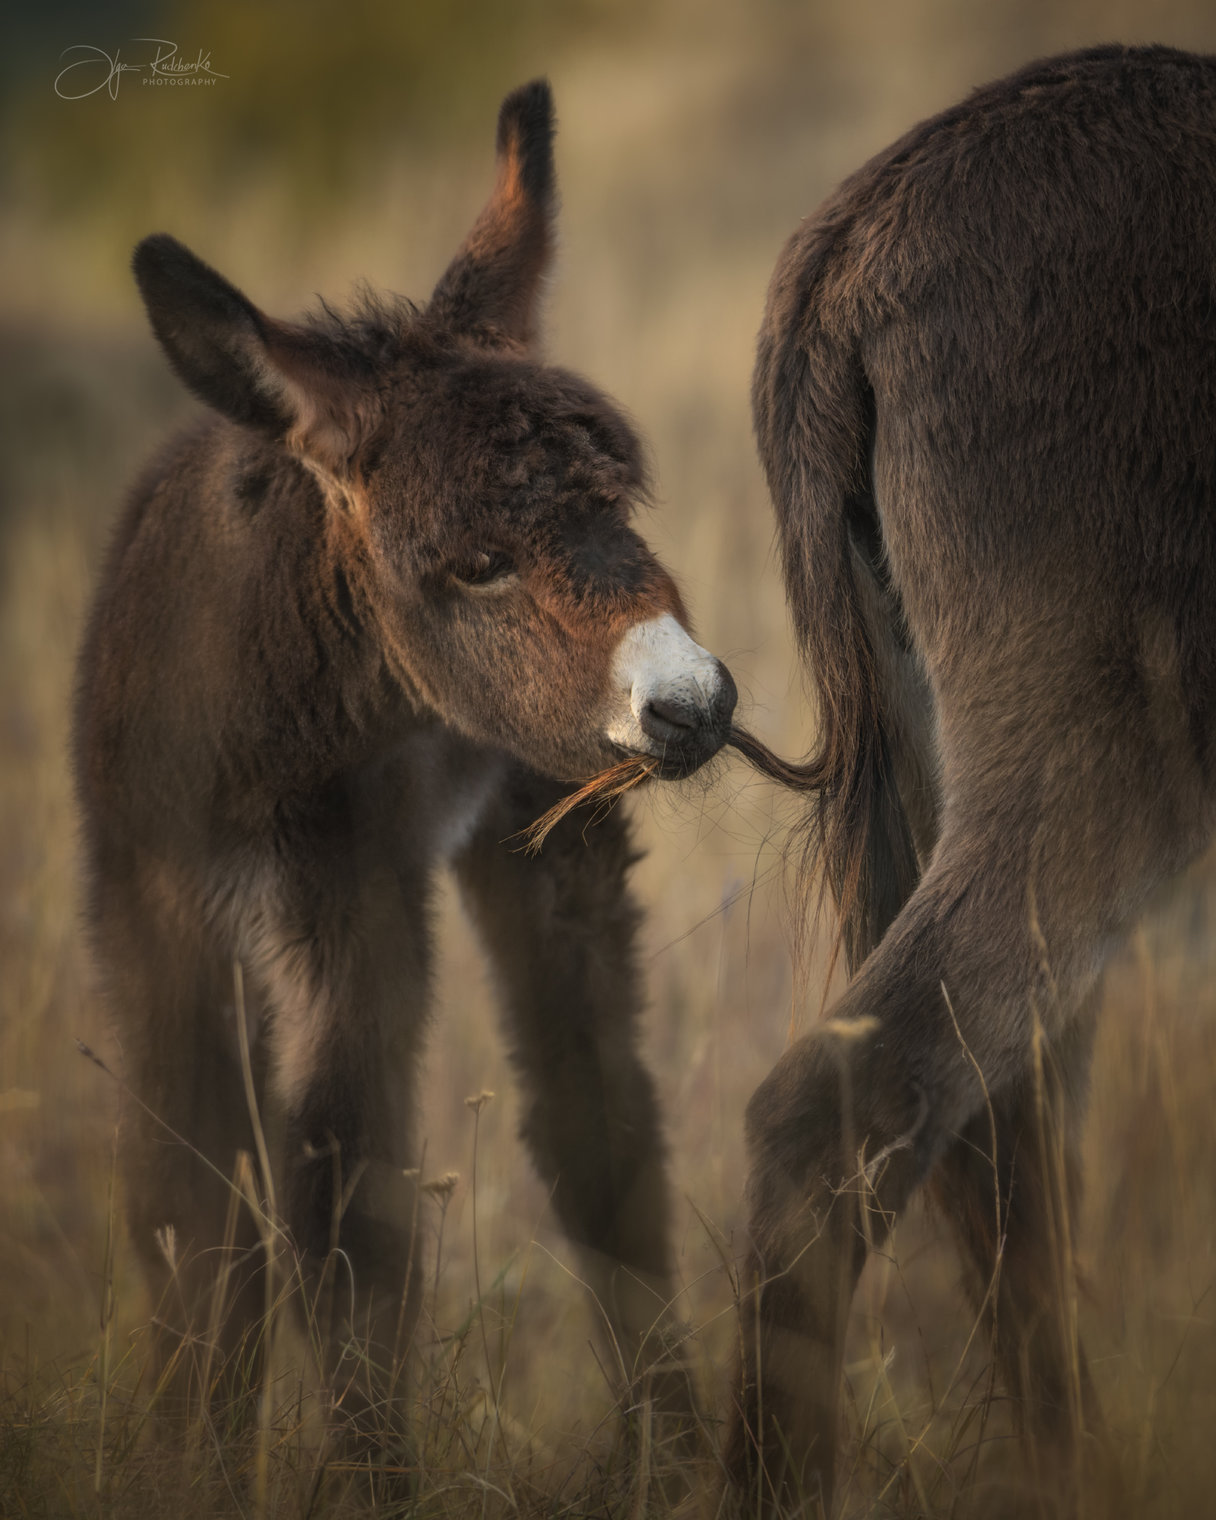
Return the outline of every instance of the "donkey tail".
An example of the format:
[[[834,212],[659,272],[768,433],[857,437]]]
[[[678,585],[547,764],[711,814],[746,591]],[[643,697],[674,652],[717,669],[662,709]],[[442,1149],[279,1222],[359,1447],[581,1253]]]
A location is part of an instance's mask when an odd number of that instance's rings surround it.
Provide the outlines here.
[[[786,588],[799,646],[813,685],[820,725],[819,748],[782,778],[814,799],[803,824],[799,885],[800,924],[806,924],[829,888],[840,916],[836,952],[843,943],[850,975],[877,944],[917,883],[919,868],[906,813],[900,799],[892,758],[893,712],[880,674],[891,662],[878,656],[874,641],[893,637],[884,620],[865,616],[888,592],[886,564],[873,497],[870,466],[875,424],[874,400],[860,358],[853,325],[824,291],[832,246],[829,227],[797,233],[776,268],[759,341],[751,395],[757,444],[777,518]]]

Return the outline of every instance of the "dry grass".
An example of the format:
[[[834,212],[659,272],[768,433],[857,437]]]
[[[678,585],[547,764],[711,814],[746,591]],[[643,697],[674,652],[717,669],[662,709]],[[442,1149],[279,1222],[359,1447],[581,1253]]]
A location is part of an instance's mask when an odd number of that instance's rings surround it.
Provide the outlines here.
[[[546,839],[561,820],[579,807],[594,805],[591,823],[595,822],[618,800],[631,790],[648,780],[656,769],[657,761],[627,758],[590,778],[575,790],[550,808],[522,832],[526,852],[535,856],[542,849]]]
[[[124,1236],[112,1179],[114,1082],[76,1048],[79,1038],[118,1068],[91,986],[77,919],[75,832],[65,748],[74,652],[105,529],[126,480],[186,406],[145,337],[125,271],[130,242],[152,227],[105,198],[87,220],[47,195],[14,203],[3,227],[10,272],[0,296],[5,471],[0,637],[0,1515],[319,1515],[367,1507],[358,1474],[319,1476],[322,1409],[288,1330],[280,1332],[268,1397],[245,1424],[197,1422],[186,1462],[152,1438],[147,1300]],[[847,9],[666,4],[586,48],[537,57],[558,91],[565,246],[551,313],[555,353],[620,395],[654,443],[660,505],[642,529],[680,576],[704,643],[727,661],[741,686],[741,718],[782,755],[811,748],[746,418],[750,353],[768,273],[784,235],[832,182],[918,116],[1036,52],[1116,32],[1216,47],[1216,24],[1196,8],[986,7],[982,22],[954,4],[867,0]],[[638,1418],[622,1422],[572,1260],[516,1139],[517,1105],[473,935],[450,893],[440,911],[439,1011],[425,1094],[427,1275],[416,1514],[493,1516],[663,1513],[673,1490]],[[1089,1190],[1079,1245],[1086,1287],[1076,1307],[1121,1466],[1113,1513],[1151,1520],[1208,1514],[1216,1487],[1216,1029],[1210,874],[1200,869],[1110,968],[1086,1140]],[[734,1340],[734,1262],[742,1243],[742,1113],[751,1090],[819,1009],[815,959],[802,982],[791,973],[781,854],[794,803],[727,756],[706,781],[648,785],[628,799],[648,853],[636,876],[647,911],[648,1052],[668,1119],[682,1302],[710,1410],[721,1409]],[[983,1342],[956,1294],[956,1261],[932,1218],[915,1209],[863,1277],[849,1347],[843,1514],[993,1516],[1026,1508],[1025,1471]],[[193,241],[269,309],[289,312],[360,277],[423,295],[488,184],[487,143],[432,144],[426,161],[403,146],[303,237],[274,179],[234,175],[222,197],[200,199],[172,173],[174,119],[163,101],[153,127],[166,140],[148,216]],[[471,1111],[465,1097],[499,1095]]]

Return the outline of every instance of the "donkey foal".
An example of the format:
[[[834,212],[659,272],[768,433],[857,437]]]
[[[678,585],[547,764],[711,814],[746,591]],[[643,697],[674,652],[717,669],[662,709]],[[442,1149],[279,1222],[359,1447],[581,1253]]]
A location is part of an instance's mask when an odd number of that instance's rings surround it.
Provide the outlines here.
[[[1097,1417],[1070,1307],[1080,1125],[1098,980],[1106,958],[1150,897],[1210,843],[1216,823],[1216,281],[1216,61],[1165,50],[1107,48],[1034,65],[915,129],[853,176],[793,236],[777,264],[759,342],[753,396],[758,444],[776,509],[792,611],[820,698],[824,742],[801,779],[820,799],[811,827],[841,914],[851,981],[827,1029],[793,1045],[757,1092],[748,1111],[754,1292],[743,1313],[744,1355],[728,1460],[749,1512],[812,1513],[830,1504],[841,1366],[849,1302],[865,1257],[918,1185],[929,1182],[953,1221],[1045,1486],[1067,1510],[1084,1486]]]
[[[233,965],[240,967],[256,1097],[272,1140],[282,1213],[308,1293],[332,1284],[324,1368],[361,1442],[404,1428],[406,1396],[395,1375],[420,1309],[414,1083],[426,1020],[431,953],[428,913],[436,871],[450,861],[496,966],[515,1063],[526,1093],[523,1133],[598,1296],[629,1378],[673,1409],[692,1407],[679,1368],[661,1365],[673,1288],[662,1142],[652,1083],[637,1054],[638,978],[626,824],[616,815],[586,833],[568,823],[533,860],[510,841],[568,788],[627,755],[648,756],[667,779],[695,771],[726,739],[736,694],[727,670],[691,640],[677,588],[629,524],[644,483],[638,440],[613,404],[577,376],[543,365],[534,353],[538,300],[553,241],[552,103],[539,81],[508,96],[500,111],[496,189],[424,309],[367,295],[352,316],[275,321],[169,236],[151,236],[136,249],[134,269],[155,332],[179,377],[217,413],[177,438],[136,488],[111,548],[81,655],[75,741],[96,951],[122,1047],[130,1090],[121,1145],[131,1232],[155,1296],[178,1405],[191,1391],[190,1338],[205,1334],[214,1285],[226,1276],[231,1301],[208,1357],[233,1359],[263,1311],[267,1265],[255,1221],[222,1180],[256,1144],[243,1082]]]

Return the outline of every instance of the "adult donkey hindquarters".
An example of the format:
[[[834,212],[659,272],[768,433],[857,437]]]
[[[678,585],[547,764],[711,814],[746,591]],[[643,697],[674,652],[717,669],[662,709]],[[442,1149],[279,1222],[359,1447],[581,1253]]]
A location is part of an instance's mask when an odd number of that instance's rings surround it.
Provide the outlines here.
[[[824,738],[802,781],[817,794],[812,839],[839,907],[851,981],[825,1028],[789,1048],[750,1103],[752,1287],[742,1315],[744,1355],[727,1463],[749,1511],[810,1512],[830,1502],[844,1328],[862,1262],[918,1185],[928,1182],[955,1227],[1044,1486],[1069,1507],[1099,1425],[1075,1329],[1071,1247],[1078,1203],[1078,1140],[1098,982],[1105,959],[1153,892],[1202,851],[1213,834],[1216,770],[1216,61],[1167,50],[1108,47],[1033,65],[913,130],[844,184],[786,245],[770,289],[752,391],[759,448],[777,513],[792,611],[820,702]]]
[[[178,375],[218,413],[178,438],[139,484],[117,532],[82,650],[75,751],[88,861],[92,930],[130,1086],[121,1144],[131,1233],[155,1295],[178,1403],[237,1351],[262,1312],[266,1287],[260,1230],[225,1179],[256,1140],[242,1077],[241,1018],[252,1033],[251,1071],[277,1159],[277,1197],[309,1294],[334,1281],[325,1369],[362,1442],[376,1429],[401,1430],[406,1398],[396,1376],[418,1314],[420,1274],[413,1082],[426,1021],[431,954],[428,918],[436,870],[450,860],[496,967],[514,1057],[525,1091],[523,1133],[609,1322],[617,1363],[667,1407],[691,1406],[680,1369],[663,1360],[673,1288],[662,1143],[653,1087],[636,1050],[640,996],[626,826],[616,814],[589,832],[560,827],[537,859],[511,839],[577,780],[638,754],[663,777],[685,776],[716,751],[728,734],[735,690],[726,669],[691,640],[677,588],[629,524],[644,484],[638,439],[604,395],[533,354],[539,295],[553,240],[552,104],[545,83],[508,96],[499,115],[497,187],[425,309],[366,297],[353,316],[274,321],[169,236],[149,237],[135,252],[135,272],[156,334]]]

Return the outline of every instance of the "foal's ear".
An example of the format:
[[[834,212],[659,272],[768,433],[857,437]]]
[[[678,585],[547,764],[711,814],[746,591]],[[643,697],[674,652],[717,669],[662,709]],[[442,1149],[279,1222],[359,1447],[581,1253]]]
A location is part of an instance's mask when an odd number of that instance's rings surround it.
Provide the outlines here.
[[[497,179],[491,196],[461,248],[436,287],[428,310],[456,332],[480,332],[527,345],[535,339],[541,284],[552,258],[556,201],[553,155],[554,115],[551,91],[546,80],[536,80],[512,92],[501,105],[497,134]]]
[[[302,457],[336,477],[344,474],[363,434],[364,389],[335,346],[318,333],[268,318],[229,282],[170,235],[158,233],[143,240],[135,250],[132,267],[154,331],[176,373],[197,396],[230,419],[263,430],[283,440]]]

